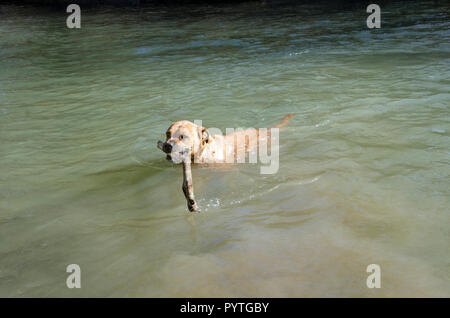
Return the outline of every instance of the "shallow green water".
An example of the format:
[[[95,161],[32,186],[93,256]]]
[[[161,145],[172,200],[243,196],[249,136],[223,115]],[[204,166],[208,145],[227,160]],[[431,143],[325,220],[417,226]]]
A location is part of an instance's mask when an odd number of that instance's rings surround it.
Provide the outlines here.
[[[275,7],[253,3],[226,7],[143,8],[125,9],[82,9],[82,29],[70,30],[65,27],[66,12],[0,5],[0,296],[198,296],[381,296],[450,296],[449,139],[450,135],[449,112],[450,37],[448,7],[423,3],[413,5],[392,4],[382,7],[382,29],[369,31],[365,24],[365,8],[340,9],[331,8],[324,14],[320,6]],[[289,127],[280,134],[280,169],[276,175],[260,175],[257,165],[243,165],[224,170],[198,167],[193,170],[196,196],[205,213],[188,214],[181,190],[181,167],[170,164],[155,145],[172,121],[201,119],[206,127],[266,127],[292,112],[296,114]],[[66,288],[66,265],[79,263],[82,273],[82,288],[77,290]],[[381,265],[382,289],[366,288],[366,267],[373,263]]]

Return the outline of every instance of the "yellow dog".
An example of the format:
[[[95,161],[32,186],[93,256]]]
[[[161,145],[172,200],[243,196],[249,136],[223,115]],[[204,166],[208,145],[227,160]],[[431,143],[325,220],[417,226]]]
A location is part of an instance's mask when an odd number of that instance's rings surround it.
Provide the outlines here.
[[[167,160],[177,164],[183,163],[183,184],[182,188],[186,198],[188,207],[190,211],[199,211],[199,208],[195,200],[193,190],[191,167],[191,162],[201,164],[242,162],[242,156],[257,148],[258,144],[261,140],[270,141],[271,134],[265,130],[267,136],[260,136],[261,129],[253,129],[241,130],[225,135],[210,135],[207,129],[203,127],[186,120],[174,122],[166,132],[166,142],[158,141],[158,148],[165,152]],[[293,114],[288,114],[283,118],[281,122],[268,128],[279,128],[287,124]]]

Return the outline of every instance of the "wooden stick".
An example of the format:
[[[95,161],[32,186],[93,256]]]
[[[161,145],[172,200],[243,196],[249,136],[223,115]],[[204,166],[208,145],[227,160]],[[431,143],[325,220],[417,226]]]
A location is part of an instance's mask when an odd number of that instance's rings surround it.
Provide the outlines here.
[[[191,161],[189,157],[188,159],[184,160],[182,164],[183,166],[183,184],[182,186],[183,192],[187,201],[187,205],[190,212],[198,212],[201,210],[200,209],[194,198],[194,192],[192,178],[191,165]]]

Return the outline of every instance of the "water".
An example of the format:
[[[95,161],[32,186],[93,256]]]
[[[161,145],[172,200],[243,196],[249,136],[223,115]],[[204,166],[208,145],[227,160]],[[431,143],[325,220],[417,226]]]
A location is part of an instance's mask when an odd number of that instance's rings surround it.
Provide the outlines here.
[[[449,6],[417,2],[413,6],[395,2],[382,7],[382,29],[368,30],[364,7],[325,8],[317,5],[277,6],[254,3],[218,7],[210,6],[82,9],[82,29],[70,30],[65,27],[66,11],[3,5],[0,9],[0,297],[147,296],[271,296],[298,297],[321,296],[379,297],[400,296],[450,296],[449,271],[450,136],[449,113]],[[288,128],[281,132],[280,169],[276,175],[260,175],[258,165],[242,165],[225,169],[196,167],[193,171],[196,196],[205,213],[188,214],[181,188],[181,167],[170,164],[155,145],[172,121],[202,119],[206,127],[267,127],[292,111],[295,115]],[[382,289],[366,288],[366,266],[379,263],[382,273]],[[66,288],[66,265],[80,264],[82,289]]]

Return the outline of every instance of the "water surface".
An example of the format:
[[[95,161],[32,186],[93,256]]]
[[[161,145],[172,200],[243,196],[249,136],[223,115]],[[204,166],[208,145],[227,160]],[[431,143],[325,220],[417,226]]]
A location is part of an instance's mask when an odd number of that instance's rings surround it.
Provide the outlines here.
[[[318,5],[276,6],[254,3],[217,7],[212,6],[116,8],[109,7],[82,9],[82,29],[67,30],[64,11],[15,6],[0,6],[0,297],[126,296],[151,297],[169,296],[176,297],[266,296],[279,297],[341,296],[346,297],[450,296],[449,140],[450,24],[448,6],[417,2],[413,5],[394,3],[382,7],[382,29],[367,30],[365,7],[327,8]],[[296,113],[289,127],[280,133],[280,170],[274,175],[260,175],[258,165],[239,165],[226,170],[197,167],[193,170],[196,196],[205,213],[188,214],[181,188],[181,167],[168,163],[155,145],[172,121],[201,119],[206,127],[267,127],[289,113]],[[67,264],[79,264],[82,272],[82,289],[70,290],[65,285]],[[382,266],[382,289],[366,288],[366,267],[373,263]]]

